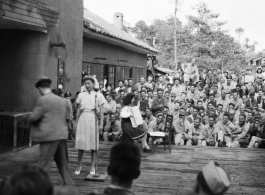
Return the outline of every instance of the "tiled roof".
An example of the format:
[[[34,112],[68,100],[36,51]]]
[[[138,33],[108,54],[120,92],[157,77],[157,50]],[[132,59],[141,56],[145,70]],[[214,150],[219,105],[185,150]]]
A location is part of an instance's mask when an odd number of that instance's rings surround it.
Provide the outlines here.
[[[137,46],[151,51],[152,52],[158,52],[158,50],[157,50],[146,43],[142,41],[141,41],[122,30],[121,30],[112,24],[103,19],[86,9],[84,9],[84,27],[94,31],[98,33],[103,34],[108,36],[113,37],[126,42],[131,43]]]

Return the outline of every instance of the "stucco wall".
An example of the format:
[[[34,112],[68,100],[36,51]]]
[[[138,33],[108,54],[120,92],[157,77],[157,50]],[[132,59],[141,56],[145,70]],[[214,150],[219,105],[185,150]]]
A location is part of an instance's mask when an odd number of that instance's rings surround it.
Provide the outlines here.
[[[80,85],[82,65],[83,33],[83,0],[41,0],[46,4],[60,11],[59,22],[59,30],[48,30],[48,33],[26,30],[0,30],[0,109],[7,110],[19,109],[21,108],[31,110],[34,104],[36,99],[39,95],[34,85],[38,78],[43,75],[47,76],[53,80],[52,88],[56,88],[57,82],[57,73],[58,57],[60,56],[64,58],[66,63],[66,79],[65,90],[74,93],[80,89]],[[66,48],[50,48],[50,41],[57,42],[65,41],[66,45]]]

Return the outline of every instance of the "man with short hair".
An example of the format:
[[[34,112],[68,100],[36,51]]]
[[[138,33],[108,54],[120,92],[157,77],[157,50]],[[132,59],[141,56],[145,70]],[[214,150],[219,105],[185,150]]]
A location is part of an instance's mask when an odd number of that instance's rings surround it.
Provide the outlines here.
[[[119,95],[116,99],[115,102],[116,100],[116,104],[120,104],[123,108],[123,100],[125,96],[125,91],[121,89],[120,91],[119,89]]]
[[[164,91],[164,95],[167,91],[168,92],[170,96],[172,89],[172,85],[173,84],[169,83],[168,82],[167,87]]]
[[[257,104],[260,104],[262,100],[262,98],[264,94],[263,90],[261,89],[258,90],[258,95],[256,99],[257,100]]]
[[[223,120],[216,123],[216,127],[218,130],[218,138],[219,146],[223,146],[224,141],[225,142],[227,147],[231,147],[233,141],[231,137],[232,131],[233,133],[236,129],[236,126],[230,121],[229,120],[229,113],[227,112],[226,111],[223,115]]]
[[[172,88],[171,93],[175,93],[178,99],[179,98],[180,98],[182,92],[186,90],[185,89],[181,84],[180,86],[180,82],[179,78],[174,78],[174,86]]]
[[[119,136],[120,136],[122,132],[121,125],[120,121],[118,121],[117,122],[115,113],[110,113],[109,116],[109,122],[108,120],[103,130],[104,131],[103,135],[104,141],[117,141],[119,140]]]
[[[190,89],[187,94],[187,96],[189,99],[193,99],[195,104],[196,105],[197,105],[197,101],[200,99],[200,95],[196,90],[195,92],[195,87],[196,87],[193,83],[190,87]]]
[[[142,89],[142,87],[145,87],[145,77],[144,76],[140,76],[140,82],[135,84],[135,87],[134,87],[138,92],[139,93]]]
[[[167,101],[166,100],[163,96],[163,91],[162,89],[158,89],[157,92],[157,98],[153,100],[151,109],[156,115],[158,112],[162,112],[163,108],[167,105]]]
[[[134,95],[134,97],[133,106],[137,106],[140,98],[137,90],[133,90],[132,92]]]
[[[134,88],[132,87],[134,87],[132,78],[130,78],[128,79],[128,83],[127,90],[126,88],[127,93],[133,93]]]
[[[151,106],[151,104],[149,104],[149,101],[147,97],[146,96],[146,91],[142,91],[144,90],[140,91],[140,98],[137,105],[139,108],[141,112],[142,110],[145,114],[146,111],[146,108]]]
[[[150,122],[155,121],[156,121],[156,117],[154,117],[150,108],[148,106],[146,109],[146,115],[145,120],[148,126],[150,123]]]
[[[251,140],[248,146],[248,148],[265,148],[265,115],[260,116],[262,117],[257,117],[255,118],[255,122],[250,125],[249,132],[252,135]]]
[[[160,75],[158,81],[155,86],[156,91],[157,90],[160,89],[164,90],[166,87],[166,86],[163,75]]]
[[[237,148],[235,147],[240,147],[240,143],[242,142],[242,143],[247,141],[248,143],[248,138],[246,141],[245,139],[247,134],[249,130],[249,125],[250,124],[246,123],[246,115],[244,114],[240,114],[239,117],[239,119],[237,123],[236,124],[236,129],[237,127],[236,131],[232,132],[231,138],[233,139],[232,145],[231,147]]]
[[[226,93],[223,89],[221,92],[221,97],[217,99],[217,104],[219,104],[223,105],[223,112],[227,111],[228,107],[229,102],[230,103],[229,99],[226,98]]]
[[[162,113],[158,113],[156,116],[156,120],[154,120],[150,122],[148,128],[149,126],[149,132],[164,132],[165,125],[163,121],[163,115]]]
[[[135,194],[131,191],[133,180],[137,179],[140,175],[141,154],[138,148],[138,147],[131,143],[126,142],[122,142],[115,145],[111,148],[110,155],[110,161],[107,170],[111,178],[111,185],[106,188],[103,192],[104,193],[91,193],[88,195],[118,195],[116,194],[123,195],[131,195]]]
[[[148,75],[147,79],[147,83],[146,81],[145,86],[149,89],[153,91],[154,89],[153,79],[153,75]]]
[[[239,109],[242,104],[243,104],[242,99],[240,99],[237,91],[235,89],[233,92],[233,97],[231,101],[229,101],[235,105],[235,108],[233,109],[238,110]]]
[[[199,73],[197,65],[194,63],[196,63],[196,59],[192,59],[191,64],[189,75],[189,79],[190,79],[192,83],[196,83],[199,79]]]
[[[193,110],[192,114],[188,116],[187,115],[187,120],[191,123],[193,123],[195,118],[198,117],[199,117],[199,108],[196,106],[192,106]]]
[[[258,103],[256,99],[255,98],[255,91],[250,91],[248,100],[246,101],[246,105],[245,105],[247,109],[250,109],[254,107],[258,107]]]
[[[254,75],[252,75],[252,69],[247,69],[247,70],[245,78],[245,85],[249,84],[250,83],[254,83],[255,79]]]
[[[40,158],[39,163],[42,168],[49,173],[52,160],[53,158],[57,165],[59,172],[63,179],[65,185],[74,185],[67,162],[67,145],[66,140],[68,136],[68,130],[66,122],[66,109],[65,102],[61,98],[57,96],[52,93],[50,88],[52,81],[46,77],[42,77],[44,78],[39,79],[35,85],[35,86],[40,92],[41,96],[38,100],[36,105],[33,110],[33,111],[29,116],[28,120],[31,124],[31,133],[32,141],[40,144]]]
[[[202,170],[198,173],[195,185],[193,189],[194,194],[197,195],[224,195],[225,193],[228,189],[230,185],[229,178],[226,173],[219,165],[219,164],[213,161],[211,161],[206,165],[205,165]]]
[[[170,98],[170,100],[167,105],[168,105],[170,113],[173,113],[175,108],[176,94],[175,93],[171,93]]]
[[[107,100],[105,104],[103,106],[103,110],[104,116],[106,116],[110,114],[110,113],[114,113],[116,110],[116,102],[112,100],[112,99],[109,93],[108,92],[105,96],[106,100]]]
[[[223,110],[223,105],[222,104],[218,104],[217,107],[217,112],[218,112],[216,120],[218,123],[218,121],[222,121],[223,113],[224,113]]]
[[[175,145],[183,145],[190,139],[189,134],[192,134],[190,133],[189,132],[190,128],[189,130],[190,123],[186,118],[186,113],[185,109],[181,108],[179,112],[179,116],[178,119],[174,120],[172,126],[173,124],[173,128],[176,134],[174,139],[175,143]]]
[[[202,146],[206,146],[205,136],[205,126],[201,124],[201,119],[200,117],[196,117],[195,119],[194,117],[194,122],[189,127],[189,137],[190,139],[188,140],[186,145],[193,145]]]
[[[208,118],[208,124],[205,125],[205,131],[204,133],[205,139],[207,146],[216,146],[217,148],[217,140],[218,130],[215,125],[215,117],[211,115]]]
[[[118,87],[115,89],[116,93],[119,93],[120,90],[124,90],[125,89],[124,85],[124,81],[123,80],[119,80],[118,83]]]
[[[231,109],[228,111],[229,115],[229,122],[230,120],[233,124],[237,124],[235,123],[238,122],[235,116],[235,110]]]
[[[224,83],[223,82],[222,89],[225,93],[226,95],[226,99],[229,99],[229,96],[232,91],[234,88],[234,87],[231,82],[232,81],[232,77],[230,76],[228,76],[227,81],[228,82]]]

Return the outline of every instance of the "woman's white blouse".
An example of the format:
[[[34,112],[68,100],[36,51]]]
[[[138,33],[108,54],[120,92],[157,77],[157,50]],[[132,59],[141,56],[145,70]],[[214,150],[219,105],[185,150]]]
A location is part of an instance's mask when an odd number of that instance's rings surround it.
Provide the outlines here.
[[[131,115],[131,107],[129,106],[124,106],[121,111],[121,115],[120,113],[121,118],[129,118]]]

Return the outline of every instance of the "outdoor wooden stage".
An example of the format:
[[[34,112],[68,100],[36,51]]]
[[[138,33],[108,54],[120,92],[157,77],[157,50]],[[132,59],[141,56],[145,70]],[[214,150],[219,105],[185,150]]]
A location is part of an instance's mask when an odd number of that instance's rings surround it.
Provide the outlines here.
[[[229,174],[231,181],[231,186],[227,194],[258,194],[260,195],[265,194],[265,155],[264,150],[223,148],[174,146],[171,154],[168,153],[168,150],[164,151],[162,146],[159,146],[154,155],[142,153],[141,174],[139,179],[135,180],[132,190],[137,194],[182,194],[192,194],[192,189],[197,173],[201,170],[203,166],[211,160],[217,161]],[[86,194],[94,190],[102,191],[107,186],[110,184],[110,178],[105,182],[92,182],[84,181],[84,179],[88,173],[90,166],[90,153],[84,153],[83,170],[79,176],[73,176],[76,184],[81,194]],[[108,164],[109,151],[114,142],[100,142],[99,159],[99,167],[103,173],[107,173],[106,169]],[[74,172],[77,162],[77,150],[70,146],[69,151],[69,160],[71,171]],[[51,178],[54,184],[58,185],[62,185],[62,180],[57,170],[55,163],[53,163],[51,173]]]

